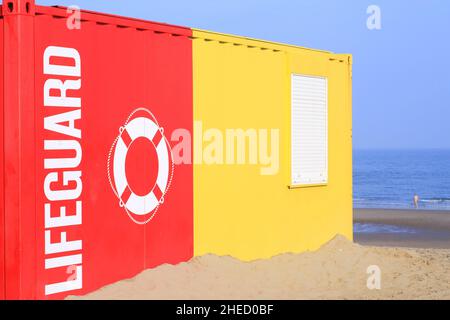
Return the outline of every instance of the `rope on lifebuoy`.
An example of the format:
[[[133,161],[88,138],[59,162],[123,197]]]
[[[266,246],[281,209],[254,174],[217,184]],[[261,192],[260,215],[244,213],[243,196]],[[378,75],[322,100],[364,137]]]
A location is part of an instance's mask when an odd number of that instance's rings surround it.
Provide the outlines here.
[[[124,208],[131,220],[138,224],[145,224],[152,220],[158,211],[160,205],[164,203],[164,198],[170,188],[173,179],[174,169],[173,155],[168,141],[164,134],[164,130],[159,124],[154,116],[148,109],[142,108],[138,108],[131,113],[123,126],[119,128],[119,133],[111,147],[108,156],[107,168],[108,180],[113,191],[119,200],[119,205]],[[131,143],[140,136],[149,139],[152,143],[157,153],[159,162],[157,179],[152,190],[146,196],[138,196],[131,190],[126,179],[125,168],[125,164],[126,154]],[[143,221],[136,220],[135,215],[144,216],[151,213],[150,217]],[[139,112],[146,112],[150,117],[133,117]],[[114,182],[111,176],[111,158],[114,153],[114,161],[113,174]],[[150,132],[145,130],[150,128]],[[117,189],[119,184],[120,190]],[[142,133],[142,128],[145,128]],[[161,172],[164,170],[168,172]]]

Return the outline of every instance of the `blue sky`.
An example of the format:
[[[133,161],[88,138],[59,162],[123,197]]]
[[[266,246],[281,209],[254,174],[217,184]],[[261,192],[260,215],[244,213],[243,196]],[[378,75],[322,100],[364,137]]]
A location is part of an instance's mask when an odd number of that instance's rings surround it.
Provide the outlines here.
[[[354,147],[358,149],[402,148],[409,149],[432,148],[450,148],[450,1],[438,0],[289,0],[169,0],[159,1],[137,0],[118,1],[68,0],[36,0],[41,5],[76,5],[86,9],[235,34],[345,53],[352,53],[354,57],[353,100]],[[371,3],[381,8],[382,29],[369,31],[366,26],[367,8]]]

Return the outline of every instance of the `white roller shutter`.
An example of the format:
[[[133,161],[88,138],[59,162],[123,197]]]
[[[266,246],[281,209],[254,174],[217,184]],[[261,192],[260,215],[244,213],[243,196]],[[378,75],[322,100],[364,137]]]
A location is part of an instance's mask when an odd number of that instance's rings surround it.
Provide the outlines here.
[[[291,173],[291,182],[292,186],[297,186],[315,184],[326,184],[328,181],[328,87],[327,78],[292,74],[291,81]]]

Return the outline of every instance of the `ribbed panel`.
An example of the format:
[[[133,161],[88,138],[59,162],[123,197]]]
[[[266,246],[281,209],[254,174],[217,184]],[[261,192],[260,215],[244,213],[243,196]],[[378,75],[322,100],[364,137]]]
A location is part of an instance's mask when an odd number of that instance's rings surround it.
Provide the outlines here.
[[[297,185],[320,184],[327,183],[328,175],[328,131],[327,78],[297,75],[293,74],[291,84],[292,84],[291,109],[291,131],[291,173],[292,185]]]

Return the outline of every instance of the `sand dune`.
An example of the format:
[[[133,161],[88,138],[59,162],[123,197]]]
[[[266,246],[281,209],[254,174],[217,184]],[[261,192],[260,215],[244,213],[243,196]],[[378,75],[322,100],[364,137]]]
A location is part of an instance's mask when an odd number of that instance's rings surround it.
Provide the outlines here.
[[[221,257],[210,255],[195,258],[188,262],[174,266],[164,265],[154,269],[145,271],[134,278],[113,284],[81,298],[86,299],[303,299],[450,299],[450,250],[436,249],[416,249],[367,247],[352,243],[343,237],[338,236],[317,251],[300,254],[283,254],[267,260],[259,260],[251,262],[243,262],[227,256]],[[369,290],[366,284],[368,276],[366,270],[369,265],[378,265],[381,269],[381,290]]]

